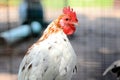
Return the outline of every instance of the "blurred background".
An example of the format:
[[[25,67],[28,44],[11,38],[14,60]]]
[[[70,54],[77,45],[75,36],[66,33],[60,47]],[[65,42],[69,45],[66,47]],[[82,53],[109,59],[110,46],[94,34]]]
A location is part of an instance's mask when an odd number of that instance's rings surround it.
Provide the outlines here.
[[[62,12],[63,7],[68,5],[72,7],[77,14],[80,25],[78,25],[77,30],[72,38],[70,38],[70,41],[74,48],[78,58],[77,67],[78,65],[78,70],[77,75],[74,76],[72,80],[116,80],[115,76],[114,76],[110,73],[109,72],[107,76],[102,76],[102,74],[107,67],[112,63],[115,61],[120,59],[120,0],[58,0],[27,0],[0,0],[0,80],[17,80],[17,74],[19,69],[19,65],[28,48],[35,42],[37,41],[46,27],[50,22],[58,17]]]

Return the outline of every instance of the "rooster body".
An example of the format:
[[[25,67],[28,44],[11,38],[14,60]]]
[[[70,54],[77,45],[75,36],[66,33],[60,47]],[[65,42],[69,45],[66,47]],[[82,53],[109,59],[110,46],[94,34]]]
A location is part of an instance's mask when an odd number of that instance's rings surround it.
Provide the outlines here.
[[[18,76],[18,80],[71,80],[72,75],[77,72],[76,61],[76,55],[68,39],[66,34],[63,29],[59,23],[61,24],[62,20],[64,20],[65,17],[62,14],[62,18],[61,16],[50,24],[44,32],[42,37],[34,44],[30,47],[27,53],[21,63]],[[65,8],[68,9],[70,8]],[[69,31],[68,32],[69,34]]]

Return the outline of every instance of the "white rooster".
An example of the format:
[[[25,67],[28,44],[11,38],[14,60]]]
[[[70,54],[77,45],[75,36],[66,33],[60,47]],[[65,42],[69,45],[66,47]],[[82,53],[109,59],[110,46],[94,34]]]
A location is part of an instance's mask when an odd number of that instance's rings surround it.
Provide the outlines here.
[[[75,31],[76,28],[75,28],[74,24],[78,22],[76,14],[70,7],[65,7],[63,10],[63,14],[62,14],[55,20],[50,24],[49,24],[47,28],[44,32],[41,38],[35,43],[30,47],[23,59],[20,66],[18,76],[18,80],[71,80],[72,75],[77,72],[76,61],[76,55],[67,37],[67,35],[72,35]]]

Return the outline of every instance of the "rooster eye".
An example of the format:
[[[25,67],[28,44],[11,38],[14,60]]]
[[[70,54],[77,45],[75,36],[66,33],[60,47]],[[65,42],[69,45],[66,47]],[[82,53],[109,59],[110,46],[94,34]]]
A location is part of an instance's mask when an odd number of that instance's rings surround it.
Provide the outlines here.
[[[64,20],[68,21],[70,19],[67,18]]]

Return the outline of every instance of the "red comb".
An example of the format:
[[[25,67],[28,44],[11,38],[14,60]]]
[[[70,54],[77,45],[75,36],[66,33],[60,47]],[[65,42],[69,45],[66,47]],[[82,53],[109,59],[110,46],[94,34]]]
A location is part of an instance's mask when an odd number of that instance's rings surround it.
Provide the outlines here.
[[[73,8],[70,8],[70,6],[66,7],[63,8],[63,13],[68,15],[72,17],[73,22],[74,20],[77,21],[76,14],[73,10]]]

